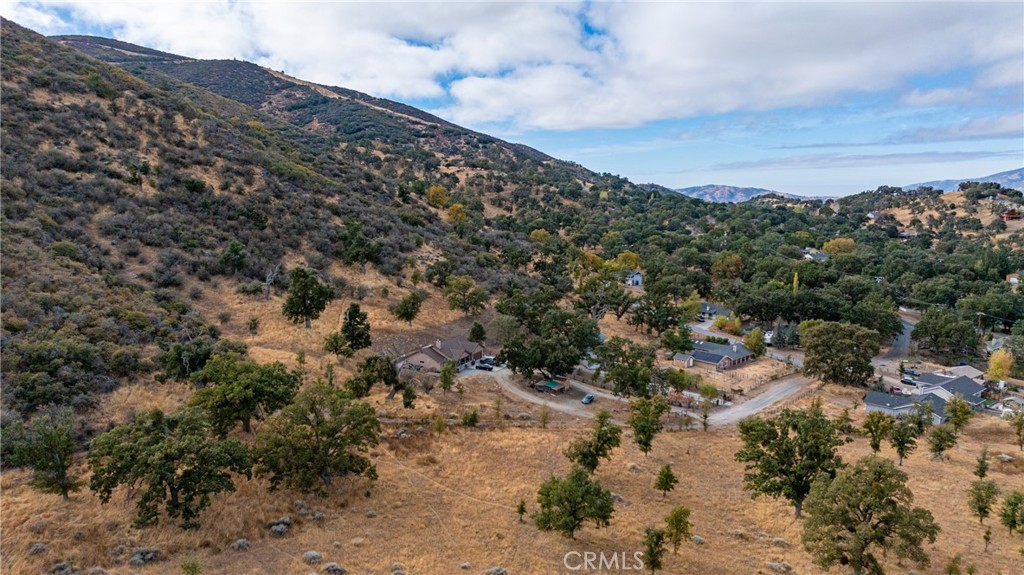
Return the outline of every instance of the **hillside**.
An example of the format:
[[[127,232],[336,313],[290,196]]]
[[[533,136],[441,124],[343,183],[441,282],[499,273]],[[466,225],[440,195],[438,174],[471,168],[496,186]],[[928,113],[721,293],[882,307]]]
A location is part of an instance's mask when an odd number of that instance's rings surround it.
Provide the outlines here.
[[[478,573],[497,565],[514,574],[560,572],[566,552],[581,550],[632,552],[640,548],[643,530],[679,503],[692,508],[693,533],[704,539],[667,556],[664,572],[725,575],[783,570],[823,575],[800,543],[802,524],[783,500],[749,497],[735,454],[741,443],[734,421],[699,433],[692,413],[667,415],[649,456],[639,452],[629,431],[594,476],[618,496],[610,526],[585,525],[572,540],[540,529],[514,512],[519,499],[534,513],[540,481],[569,470],[565,447],[586,434],[601,408],[623,423],[629,407],[605,389],[593,405],[581,404],[582,387],[550,397],[526,386],[550,374],[590,378],[578,368],[588,349],[607,351],[599,336],[620,337],[630,352],[653,366],[642,385],[667,376],[662,335],[691,320],[687,307],[697,299],[729,305],[748,328],[815,320],[855,324],[886,345],[903,329],[897,305],[939,310],[971,344],[915,341],[912,360],[984,363],[974,325],[995,333],[1024,318],[1024,302],[1003,279],[1024,265],[1024,233],[978,222],[980,206],[1022,199],[999,188],[976,188],[955,199],[888,188],[833,202],[768,196],[752,203],[715,204],[628,181],[451,124],[420,110],[346,89],[313,84],[243,62],[192,60],[120,42],[86,37],[47,38],[3,20],[2,159],[2,412],[4,464],[0,497],[5,517],[0,568],[5,573],[181,573],[181,562],[195,557],[208,573],[304,573],[324,570],[301,560],[312,549],[354,573]],[[100,436],[133,424],[148,409],[173,414],[211,386],[196,375],[216,354],[264,365],[279,361],[305,391],[320,379],[353,394],[369,358],[391,359],[439,339],[468,335],[475,321],[485,328],[485,354],[507,356],[508,368],[464,372],[451,392],[440,388],[438,378],[404,371],[396,384],[373,380],[359,399],[382,424],[365,453],[379,476],[338,475],[322,497],[272,485],[265,472],[231,474],[232,491],[213,494],[196,530],[183,530],[162,510],[156,527],[132,526],[143,485],[119,485],[106,505],[87,487],[67,499],[34,489],[30,470],[10,467],[8,434],[52,404],[74,410],[75,474],[91,478],[84,455]],[[1020,539],[996,527],[987,553],[964,497],[978,451],[1016,453],[1011,429],[996,418],[979,417],[964,432],[947,463],[929,459],[924,440],[905,466],[918,504],[932,511],[943,530],[922,573],[935,574],[957,553],[988,573],[1009,573]],[[763,357],[738,370],[686,369],[691,386],[703,381],[737,402],[763,399],[764,416],[820,398],[832,416],[849,407],[859,425],[864,389],[812,384],[810,378],[765,381],[793,371],[791,362]],[[294,269],[307,268],[334,296],[307,328],[283,315]],[[367,315],[373,343],[349,357],[324,347],[356,302]],[[279,417],[258,411],[249,434],[236,426],[226,433],[251,451]],[[1007,489],[1019,484],[1024,464],[992,460],[991,476]],[[667,462],[680,474],[679,488],[665,497],[651,490],[655,473]],[[159,561],[140,569],[127,563],[136,548],[159,549]],[[395,304],[415,293],[423,299],[418,315],[400,319]],[[464,283],[480,289],[480,307],[453,305]],[[847,461],[867,455],[867,440],[858,436],[840,450]],[[272,537],[267,524],[285,515],[294,521],[285,537]],[[804,249],[833,250],[826,261],[808,261]],[[643,286],[624,287],[622,277],[642,269]],[[921,227],[913,240],[898,236],[900,225]],[[795,346],[773,348],[781,356],[804,353]],[[904,223],[901,209],[928,211]],[[247,552],[231,548],[242,537],[252,544]],[[887,556],[890,573],[907,570]]]
[[[956,191],[962,182],[997,183],[1006,188],[1020,190],[1024,191],[1024,168],[1020,168],[982,177],[972,178],[966,178],[955,180],[939,180],[908,185],[902,187],[906,189],[914,189],[926,187],[937,189],[946,192]]]

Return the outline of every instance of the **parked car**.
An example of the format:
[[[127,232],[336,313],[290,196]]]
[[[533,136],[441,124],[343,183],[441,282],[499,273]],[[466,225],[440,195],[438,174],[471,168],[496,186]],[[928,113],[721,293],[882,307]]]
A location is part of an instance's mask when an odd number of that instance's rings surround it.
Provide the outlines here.
[[[593,394],[592,394],[587,393],[581,400],[583,404],[587,405],[591,404],[594,400],[595,398]]]
[[[489,363],[484,363],[482,362],[477,364],[477,369],[483,370],[486,371],[491,371],[494,369],[494,365],[493,365]]]
[[[904,377],[900,379],[900,383],[911,385],[916,385],[916,383],[914,379],[909,377]]]
[[[904,373],[907,375],[915,377],[919,377],[921,374],[917,371],[913,369],[904,369]]]

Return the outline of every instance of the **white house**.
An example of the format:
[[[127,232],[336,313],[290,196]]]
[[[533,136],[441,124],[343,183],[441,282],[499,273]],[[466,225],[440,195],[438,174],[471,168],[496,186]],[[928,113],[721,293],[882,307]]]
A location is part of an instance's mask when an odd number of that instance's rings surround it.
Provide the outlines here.
[[[639,287],[643,285],[643,281],[642,272],[635,270],[633,270],[625,276],[624,282],[627,286],[634,287]]]

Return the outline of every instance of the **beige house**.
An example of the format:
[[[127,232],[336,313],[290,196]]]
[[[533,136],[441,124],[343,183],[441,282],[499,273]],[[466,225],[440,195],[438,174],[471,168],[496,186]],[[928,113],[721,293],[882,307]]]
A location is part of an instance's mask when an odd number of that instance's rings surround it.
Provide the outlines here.
[[[423,346],[418,350],[405,354],[398,359],[397,364],[399,369],[409,369],[418,371],[439,372],[446,361],[454,361],[459,371],[461,371],[483,356],[483,348],[478,344],[468,341],[465,336],[457,336],[444,340],[437,340],[431,344]]]

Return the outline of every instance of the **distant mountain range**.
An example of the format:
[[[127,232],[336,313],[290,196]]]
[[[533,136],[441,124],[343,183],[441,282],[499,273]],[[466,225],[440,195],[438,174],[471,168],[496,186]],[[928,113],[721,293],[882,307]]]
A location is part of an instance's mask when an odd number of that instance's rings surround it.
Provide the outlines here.
[[[921,187],[930,187],[948,192],[957,190],[960,182],[967,181],[973,181],[985,183],[990,182],[998,183],[1005,188],[1010,188],[1024,191],[1024,168],[1020,168],[983,177],[933,181],[901,186],[906,190],[912,190]]]
[[[770,194],[797,199],[809,199],[799,196],[761,188],[750,188],[711,184],[707,185],[675,189],[676,193],[710,202],[721,203],[738,203],[748,201],[759,196]]]

